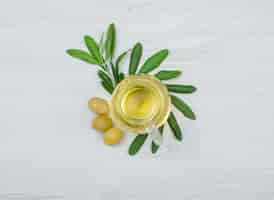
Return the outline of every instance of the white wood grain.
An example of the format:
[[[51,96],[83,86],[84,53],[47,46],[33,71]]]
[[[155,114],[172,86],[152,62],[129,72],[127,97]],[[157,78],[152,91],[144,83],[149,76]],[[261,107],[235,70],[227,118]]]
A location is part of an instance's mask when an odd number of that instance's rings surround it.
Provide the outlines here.
[[[0,200],[12,199],[132,199],[184,199],[188,200],[247,199],[274,200],[274,144],[274,109],[273,105],[274,47],[274,5],[272,1],[264,0],[259,1],[233,0],[190,1],[182,0],[165,1],[142,0],[134,1],[80,0],[76,1],[32,0],[19,1],[11,0],[1,2],[0,13]],[[110,22],[115,22],[118,28],[118,52],[131,48],[136,41],[143,41],[145,57],[160,48],[170,48],[171,56],[163,66],[167,68],[180,68],[185,72],[180,81],[197,85],[199,91],[194,95],[185,97],[199,117],[196,122],[180,119],[184,129],[184,140],[182,144],[176,143],[170,134],[166,134],[163,147],[158,156],[152,156],[149,151],[150,143],[146,144],[138,156],[130,158],[126,152],[132,136],[127,136],[122,145],[115,147],[107,147],[103,145],[101,136],[89,128],[89,122],[92,117],[86,107],[88,98],[95,95],[107,96],[96,81],[94,68],[70,58],[65,53],[65,49],[73,47],[83,47],[82,36],[87,33],[98,37]]]

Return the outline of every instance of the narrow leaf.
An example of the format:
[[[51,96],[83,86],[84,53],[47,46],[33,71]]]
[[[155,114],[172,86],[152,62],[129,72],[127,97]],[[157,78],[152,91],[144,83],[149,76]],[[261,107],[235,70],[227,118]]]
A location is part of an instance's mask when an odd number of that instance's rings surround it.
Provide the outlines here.
[[[160,66],[161,63],[165,60],[168,55],[168,53],[169,53],[167,49],[163,49],[165,50],[162,50],[156,53],[147,59],[141,68],[139,72],[140,73],[148,73],[156,68]]]
[[[114,88],[113,85],[111,78],[104,72],[100,70],[99,72],[98,70],[98,75],[103,82],[107,82],[105,83],[107,84],[112,88]]]
[[[195,87],[191,85],[186,85],[170,84],[166,84],[166,85],[168,89],[168,91],[176,93],[192,93],[196,91],[197,90],[196,87]]]
[[[84,40],[87,47],[89,51],[98,62],[99,63],[101,64],[102,63],[102,59],[100,53],[99,47],[95,40],[91,37],[86,35],[85,37],[84,35]]]
[[[101,55],[103,55],[104,51],[104,31],[101,35],[99,43],[99,47]]]
[[[126,51],[119,55],[117,59],[116,58],[115,67],[115,71],[117,75],[119,78],[118,77],[118,82],[120,82],[120,78],[119,67],[120,63],[127,54],[129,51],[130,50]]]
[[[110,64],[111,66],[112,74],[114,78],[115,83],[118,83],[119,79],[119,74],[117,73],[119,73],[116,69],[112,62]]]
[[[105,82],[103,81],[101,81],[101,83],[104,89],[110,94],[112,94],[113,90],[113,88]]]
[[[182,72],[177,70],[161,70],[163,71],[159,71],[157,74],[153,75],[160,80],[168,80],[176,78],[180,76]]]
[[[128,150],[129,155],[135,155],[140,149],[146,140],[148,136],[148,134],[141,134],[137,136],[136,136],[132,143],[131,144],[129,148],[129,152]]]
[[[124,73],[120,73],[119,76],[119,82],[123,80],[125,77]]]
[[[98,62],[97,61],[93,56],[86,52],[78,49],[69,49],[65,52],[68,52],[66,53],[73,57],[81,60],[86,62],[90,64],[96,64],[97,66]]]
[[[123,59],[127,54],[129,51],[130,50],[128,50],[124,52],[120,55],[119,54],[118,58],[116,59],[115,66],[118,70],[120,64]]]
[[[141,59],[142,53],[142,45],[141,43],[137,43],[133,48],[133,49],[131,53],[129,68],[129,74],[135,74],[136,72]]]
[[[151,152],[154,154],[157,152],[160,146],[158,145],[153,141],[152,140],[151,148]],[[160,134],[163,134],[163,131],[164,125],[160,127],[159,130]]]
[[[107,32],[107,36],[105,46],[106,59],[108,60],[110,58],[112,60],[114,53],[116,38],[115,39],[116,35],[115,26],[113,23],[109,25]]]
[[[173,95],[170,95],[172,104],[180,111],[181,111],[184,116],[190,119],[195,120],[196,118],[195,114],[191,109],[184,101],[177,97]]]
[[[182,133],[177,121],[174,114],[171,112],[168,118],[168,123],[174,135],[177,140],[182,141]]]

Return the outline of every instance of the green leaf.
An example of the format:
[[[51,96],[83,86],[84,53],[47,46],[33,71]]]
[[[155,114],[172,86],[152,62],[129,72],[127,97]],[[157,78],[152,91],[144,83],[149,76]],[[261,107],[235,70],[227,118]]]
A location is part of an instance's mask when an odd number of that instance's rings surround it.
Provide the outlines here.
[[[126,51],[119,55],[117,59],[116,58],[115,67],[115,71],[117,75],[119,78],[118,77],[118,82],[119,82],[123,79],[120,79],[119,67],[120,63],[127,54],[129,51],[128,49],[127,51]],[[124,77],[124,74],[123,75]]]
[[[101,83],[104,89],[108,92],[110,93],[108,94],[112,94],[113,90],[113,89],[110,85],[109,86],[107,82],[103,81],[101,81]]]
[[[136,72],[141,59],[142,53],[142,45],[141,43],[137,43],[133,48],[132,52],[131,53],[130,59],[129,70],[129,74],[135,74]]]
[[[148,136],[148,134],[141,134],[137,136],[136,136],[132,143],[131,144],[129,148],[129,152],[128,150],[129,155],[135,155],[140,149],[146,140]]]
[[[109,25],[107,32],[107,36],[105,46],[106,59],[108,60],[110,58],[111,61],[114,55],[115,46],[116,38],[115,39],[116,35],[115,25],[113,23]]]
[[[98,75],[102,81],[106,83],[108,85],[109,85],[110,88],[114,88],[113,85],[111,78],[104,72],[100,70],[98,71]]]
[[[190,119],[195,120],[196,118],[195,114],[191,109],[184,101],[177,97],[173,95],[170,95],[172,104],[180,111],[181,111],[184,116]]]
[[[121,72],[119,75],[119,82],[123,80],[125,77],[124,73]]]
[[[165,60],[168,55],[169,51],[166,49],[164,49],[156,53],[147,59],[141,68],[139,72],[140,73],[148,73],[156,68],[160,66],[161,63]]]
[[[160,146],[155,143],[153,142],[155,141],[152,141],[151,148],[151,152],[154,154],[157,152]],[[160,127],[159,130],[160,133],[162,136],[163,132],[164,125]]]
[[[116,58],[115,66],[118,70],[119,68],[119,66],[124,57],[126,56],[129,51],[128,49],[127,51],[126,51],[119,55],[117,59]]]
[[[159,71],[157,74],[153,75],[160,80],[168,80],[176,78],[180,76],[182,72],[178,70],[161,70],[163,71]]]
[[[171,84],[166,84],[166,85],[168,89],[168,91],[176,93],[192,93],[196,91],[197,90],[196,87],[195,87],[191,85],[187,85]]]
[[[182,133],[180,128],[178,124],[174,114],[171,112],[168,118],[168,123],[174,135],[177,140],[182,141]]]
[[[69,49],[65,52],[68,52],[66,53],[73,57],[81,60],[86,62],[90,64],[94,64],[98,65],[99,64],[95,58],[93,56],[86,52],[78,49]]]
[[[99,43],[99,47],[101,55],[103,55],[104,51],[104,31],[101,35]]]
[[[86,35],[85,37],[84,35],[84,40],[87,47],[89,51],[98,62],[98,63],[102,64],[102,60],[98,44],[96,42],[92,37]]]
[[[112,62],[110,64],[111,66],[112,74],[114,78],[115,83],[118,83],[119,81],[119,73],[116,69]]]
[[[98,75],[101,80],[102,80],[101,83],[105,90],[107,90],[111,95],[112,93],[114,89],[114,88],[111,78],[104,72],[100,70],[99,72],[98,70]]]

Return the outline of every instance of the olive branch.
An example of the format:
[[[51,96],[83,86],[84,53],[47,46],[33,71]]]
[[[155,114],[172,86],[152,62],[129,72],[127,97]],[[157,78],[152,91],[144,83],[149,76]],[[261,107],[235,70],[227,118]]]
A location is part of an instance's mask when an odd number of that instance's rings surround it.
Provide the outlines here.
[[[111,95],[117,85],[117,84],[125,78],[125,73],[121,71],[120,66],[122,60],[130,53],[130,60],[128,72],[128,75],[141,74],[149,74],[154,70],[160,66],[167,57],[169,53],[168,49],[163,49],[155,53],[144,61],[143,65],[139,65],[142,57],[143,47],[141,43],[137,42],[132,49],[123,52],[118,57],[114,58],[115,55],[116,33],[115,25],[113,23],[108,26],[106,33],[102,33],[99,43],[92,37],[88,35],[84,36],[84,41],[87,48],[86,51],[79,49],[69,49],[65,52],[71,56],[90,64],[99,66],[97,74],[101,82],[102,87]],[[197,119],[196,118],[195,114],[187,103],[173,93],[185,94],[189,94],[196,91],[196,87],[191,85],[173,84],[165,84],[169,92],[173,106],[187,118],[193,120]],[[174,113],[170,112],[167,122],[176,140],[181,141],[183,140],[183,134]],[[183,73],[179,70],[162,70],[152,75],[163,82],[169,80],[179,77]],[[147,133],[142,135],[137,135],[130,145],[128,152],[131,155],[138,153],[148,137]],[[151,146],[151,152],[156,153],[160,147],[152,141]],[[165,124],[159,128],[160,133],[163,134]]]

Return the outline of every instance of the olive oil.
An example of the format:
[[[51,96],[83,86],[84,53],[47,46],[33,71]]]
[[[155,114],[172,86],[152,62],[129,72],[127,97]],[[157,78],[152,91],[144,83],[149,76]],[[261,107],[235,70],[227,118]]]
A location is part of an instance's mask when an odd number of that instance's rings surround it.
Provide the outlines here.
[[[125,94],[123,99],[122,102],[122,108],[124,113],[129,117],[135,118],[138,119],[143,118],[147,118],[152,113],[156,106],[155,104],[158,100],[154,97],[153,92],[146,88],[140,88],[136,87],[129,90],[127,94]]]
[[[121,82],[115,89],[113,93],[112,98],[110,105],[110,113],[115,125],[122,129],[137,133],[146,133],[152,127],[159,127],[166,121],[170,111],[170,98],[167,89],[160,81],[153,77],[148,75],[131,75]]]

